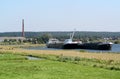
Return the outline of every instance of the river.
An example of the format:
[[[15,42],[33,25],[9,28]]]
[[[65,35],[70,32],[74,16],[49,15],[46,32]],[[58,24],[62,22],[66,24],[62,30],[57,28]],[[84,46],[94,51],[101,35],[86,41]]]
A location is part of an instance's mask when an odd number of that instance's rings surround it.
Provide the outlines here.
[[[120,44],[114,44],[113,43],[112,48],[111,50],[94,50],[82,49],[69,49],[72,50],[84,50],[90,52],[111,52],[120,53]],[[36,46],[38,47],[30,47],[26,49],[33,50],[64,50],[66,49],[61,49],[49,48],[41,46]]]

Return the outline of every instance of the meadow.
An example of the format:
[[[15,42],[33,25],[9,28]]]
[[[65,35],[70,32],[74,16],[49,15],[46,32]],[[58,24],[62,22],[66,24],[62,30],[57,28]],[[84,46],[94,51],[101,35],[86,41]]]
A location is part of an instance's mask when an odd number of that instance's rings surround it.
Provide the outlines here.
[[[22,49],[18,47],[8,46],[1,46],[0,49],[0,79],[120,79],[120,75],[119,77],[120,71],[120,54],[106,53],[92,53],[75,51],[64,50],[66,51],[58,50],[53,51],[41,50],[28,50]],[[40,58],[42,60],[31,60],[27,59],[27,56],[31,56]]]

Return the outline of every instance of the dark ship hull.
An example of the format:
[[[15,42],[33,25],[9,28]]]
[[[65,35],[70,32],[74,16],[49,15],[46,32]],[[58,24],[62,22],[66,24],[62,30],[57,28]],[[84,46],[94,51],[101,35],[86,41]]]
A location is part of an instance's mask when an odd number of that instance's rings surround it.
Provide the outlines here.
[[[65,44],[61,47],[64,49],[77,49],[78,48],[78,44],[76,43],[68,43],[70,44]]]
[[[102,50],[111,50],[112,44],[106,43],[82,43],[84,44],[80,44],[79,43],[78,48],[83,49],[89,49]]]
[[[63,45],[63,43],[54,43],[52,44],[47,44],[47,48],[60,48],[61,49]]]
[[[82,43],[84,44],[72,43],[66,44],[60,43],[57,43],[53,44],[48,44],[47,47],[50,48],[54,48],[67,49],[88,49],[101,50],[111,50],[112,44],[106,43],[107,44],[101,43]]]
[[[112,46],[111,44],[103,44],[99,45],[99,48],[97,49],[102,50],[111,50]]]
[[[78,44],[67,44],[59,43],[56,43],[52,44],[47,44],[47,48],[52,48],[65,49],[77,49],[78,48]]]

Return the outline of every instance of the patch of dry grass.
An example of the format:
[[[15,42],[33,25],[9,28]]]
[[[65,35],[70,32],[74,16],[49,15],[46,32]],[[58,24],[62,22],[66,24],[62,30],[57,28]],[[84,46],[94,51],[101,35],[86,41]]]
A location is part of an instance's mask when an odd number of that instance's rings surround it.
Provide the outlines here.
[[[20,48],[31,47],[44,46],[46,45],[44,44],[26,44],[22,45],[0,45],[0,49],[13,50],[11,49]]]

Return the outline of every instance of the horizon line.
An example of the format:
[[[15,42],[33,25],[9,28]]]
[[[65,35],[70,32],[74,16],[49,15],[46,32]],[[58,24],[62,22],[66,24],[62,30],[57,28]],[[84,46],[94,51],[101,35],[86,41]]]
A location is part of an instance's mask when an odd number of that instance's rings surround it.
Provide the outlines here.
[[[27,32],[73,32],[71,31],[66,30],[64,31],[24,31]],[[75,31],[78,32],[120,32],[120,31]],[[0,32],[1,33],[14,32],[21,32],[22,34],[22,31],[7,31],[5,32]],[[74,30],[73,29],[73,31],[74,31]]]

